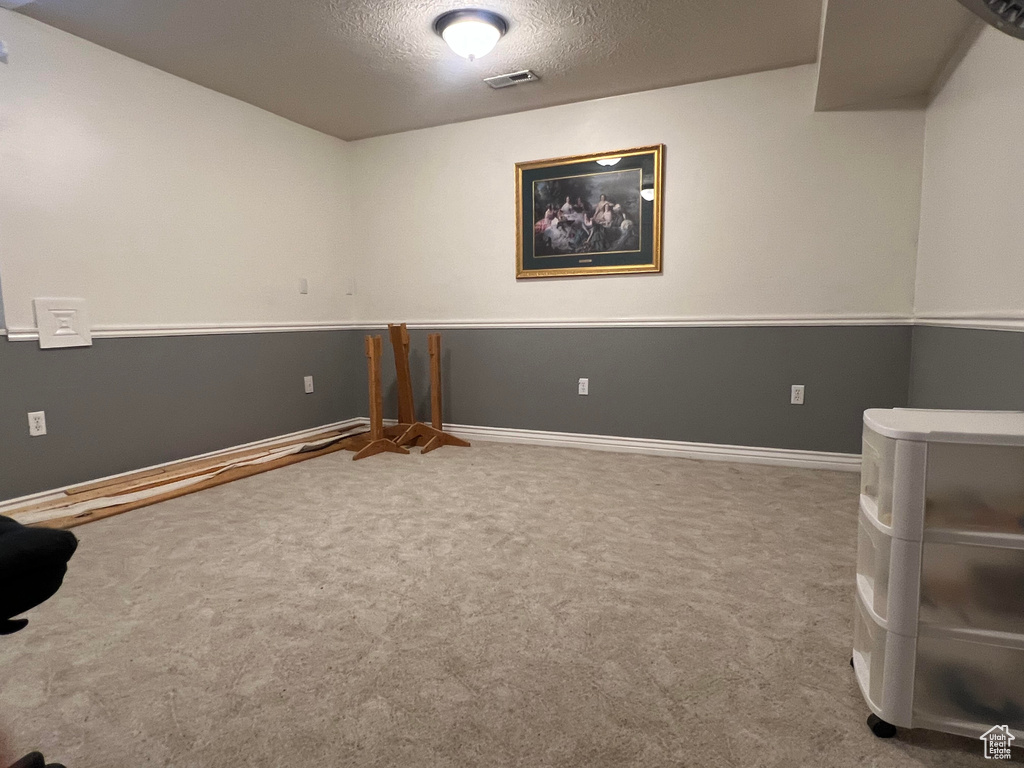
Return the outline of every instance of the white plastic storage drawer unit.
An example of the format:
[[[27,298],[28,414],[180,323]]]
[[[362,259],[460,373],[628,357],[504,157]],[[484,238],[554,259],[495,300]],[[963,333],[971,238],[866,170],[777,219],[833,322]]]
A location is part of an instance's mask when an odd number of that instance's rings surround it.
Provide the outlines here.
[[[865,411],[858,545],[853,663],[860,689],[872,714],[867,721],[877,736],[895,736],[896,727],[935,729],[977,738],[995,726],[1006,726],[1024,745],[1024,413],[894,409]]]

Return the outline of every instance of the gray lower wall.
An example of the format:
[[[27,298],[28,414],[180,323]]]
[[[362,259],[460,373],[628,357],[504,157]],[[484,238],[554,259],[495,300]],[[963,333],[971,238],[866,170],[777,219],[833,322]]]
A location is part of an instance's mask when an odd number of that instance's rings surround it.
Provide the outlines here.
[[[0,341],[0,500],[148,466],[350,418],[365,412],[365,360],[358,335],[345,331],[306,332],[111,339],[97,339],[91,348],[41,350],[36,343]],[[45,410],[48,435],[29,438],[27,412]],[[303,375],[314,375],[315,393],[308,395],[303,392]]]
[[[464,329],[443,331],[445,420],[463,424],[752,446],[858,453],[863,409],[907,405],[911,351],[911,328],[898,326],[831,327],[599,328],[585,329]],[[0,341],[0,499],[10,498],[368,414],[363,330],[95,340],[93,348],[41,351],[35,343]],[[429,420],[427,332],[412,331],[411,363],[420,418]],[[384,332],[385,415],[396,416],[393,355]],[[27,411],[46,410],[48,435],[28,437]],[[806,405],[789,405],[790,384],[806,385]],[[302,376],[314,375],[317,391],[311,396],[302,392]],[[577,378],[590,378],[590,396],[576,395]]]
[[[473,425],[810,450],[858,453],[863,409],[895,406],[1024,410],[1024,333],[921,326],[778,327],[530,329],[464,329],[443,331],[446,421]],[[42,351],[35,343],[0,340],[0,500],[195,455],[368,413],[362,330],[95,340],[93,348]],[[427,331],[414,330],[411,359],[419,417],[429,419]],[[384,333],[385,415],[395,416],[392,354]],[[26,412],[46,410],[48,435],[29,438]],[[796,382],[807,386],[806,405],[789,406],[789,387]],[[590,378],[590,396],[576,395],[577,378]],[[315,376],[316,393],[303,394],[302,376]]]
[[[910,403],[912,407],[996,410],[1024,410],[1024,333],[1000,330],[981,330],[945,327],[918,326],[914,328],[911,376]]]
[[[862,413],[866,408],[907,406],[912,329],[902,326],[774,327],[531,329],[464,329],[443,331],[445,421],[451,423],[778,448],[860,453]],[[429,420],[427,332],[413,330],[410,359],[420,419]],[[385,414],[395,417],[392,353],[385,334]],[[789,404],[791,384],[806,385],[806,405]],[[590,395],[577,396],[577,379],[590,378]]]

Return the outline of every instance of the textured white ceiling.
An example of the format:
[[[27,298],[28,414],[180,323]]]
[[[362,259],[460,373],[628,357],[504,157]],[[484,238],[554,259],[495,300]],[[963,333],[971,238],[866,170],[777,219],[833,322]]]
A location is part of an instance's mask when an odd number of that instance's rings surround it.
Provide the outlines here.
[[[740,3],[705,0],[487,0],[478,3],[444,0],[38,0],[20,12],[141,61],[343,139],[354,139],[505,113],[811,62],[817,57],[821,0],[762,0]],[[441,12],[466,5],[493,9],[510,20],[510,30],[492,54],[472,64],[455,55],[432,30],[432,22]],[[486,87],[481,78],[525,68],[534,69],[542,81],[499,91]]]

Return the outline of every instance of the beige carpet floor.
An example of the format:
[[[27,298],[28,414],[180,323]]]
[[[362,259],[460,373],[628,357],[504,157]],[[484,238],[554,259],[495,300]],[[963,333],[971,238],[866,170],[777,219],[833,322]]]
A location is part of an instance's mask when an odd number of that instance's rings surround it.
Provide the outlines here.
[[[482,443],[470,449],[445,448],[426,456],[384,455],[353,464],[348,453],[331,455],[78,528],[81,544],[61,593],[33,613],[26,631],[0,640],[0,728],[12,753],[38,748],[72,768],[287,766],[595,766],[963,766],[982,764],[981,742],[919,731],[881,742],[863,724],[867,714],[850,669],[858,481],[853,474]]]

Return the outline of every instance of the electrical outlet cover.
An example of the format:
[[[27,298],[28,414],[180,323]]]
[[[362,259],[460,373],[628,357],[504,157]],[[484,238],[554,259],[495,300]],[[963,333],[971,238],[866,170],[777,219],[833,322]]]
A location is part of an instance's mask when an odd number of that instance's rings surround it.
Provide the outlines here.
[[[30,436],[41,436],[47,434],[45,415],[44,411],[28,412],[29,430]]]
[[[36,323],[39,334],[39,344],[41,348],[58,348],[92,346],[91,331],[85,300],[66,298],[43,298],[34,300]]]

